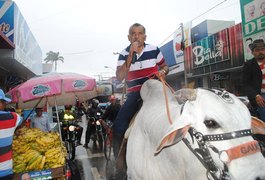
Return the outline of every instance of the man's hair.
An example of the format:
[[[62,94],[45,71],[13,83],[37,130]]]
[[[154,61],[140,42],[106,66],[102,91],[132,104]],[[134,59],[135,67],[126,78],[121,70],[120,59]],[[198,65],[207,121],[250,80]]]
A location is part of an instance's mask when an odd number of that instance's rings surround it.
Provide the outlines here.
[[[36,108],[35,111],[37,112],[38,111],[39,112],[44,110],[41,108]]]
[[[137,27],[142,27],[145,35],[146,33],[146,31],[144,26],[139,23],[134,23],[134,24],[130,26],[129,30],[129,34],[133,33],[132,32],[132,28]]]

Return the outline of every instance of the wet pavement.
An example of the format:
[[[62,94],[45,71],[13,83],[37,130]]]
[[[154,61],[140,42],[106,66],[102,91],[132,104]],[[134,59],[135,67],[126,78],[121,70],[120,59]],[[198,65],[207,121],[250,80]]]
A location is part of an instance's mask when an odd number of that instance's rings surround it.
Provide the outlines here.
[[[100,151],[93,146],[93,142],[90,141],[90,142],[87,149],[85,148],[81,145],[76,147],[76,155],[74,163],[79,171],[81,178],[81,180],[106,180],[106,173],[107,175],[111,173],[112,173],[114,165],[113,158],[107,163],[106,159],[105,159],[103,151]],[[87,121],[85,116],[82,117],[82,122],[78,122],[80,123],[78,124],[84,128],[82,136],[81,143],[84,144],[85,140],[85,136]],[[80,177],[79,177],[75,179],[80,179]]]

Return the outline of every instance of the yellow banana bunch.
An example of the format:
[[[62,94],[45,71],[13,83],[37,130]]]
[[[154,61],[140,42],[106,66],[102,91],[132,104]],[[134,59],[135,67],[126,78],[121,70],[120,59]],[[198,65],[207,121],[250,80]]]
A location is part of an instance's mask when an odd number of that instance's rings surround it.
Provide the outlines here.
[[[67,153],[66,148],[62,145],[60,141],[60,137],[58,133],[46,133],[36,128],[20,128],[18,135],[14,136],[12,147],[13,153],[13,161],[14,171],[17,173],[28,171],[48,169],[51,168],[60,167],[65,165],[65,160]]]
[[[39,154],[37,155],[28,163],[27,168],[29,170],[41,170],[39,168],[42,161],[43,156]]]
[[[44,156],[43,155],[39,168],[41,171],[44,167],[44,165],[46,161],[46,157]]]
[[[13,167],[13,171],[16,173],[22,172],[26,170],[26,164],[24,163],[20,163],[22,164],[17,164]]]

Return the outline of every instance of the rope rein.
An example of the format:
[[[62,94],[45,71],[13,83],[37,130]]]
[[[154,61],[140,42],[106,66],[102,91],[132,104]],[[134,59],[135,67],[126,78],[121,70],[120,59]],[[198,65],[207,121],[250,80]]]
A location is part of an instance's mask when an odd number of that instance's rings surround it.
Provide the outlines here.
[[[157,74],[154,74],[154,76],[149,77],[150,79],[154,78],[155,75],[162,83],[163,87],[163,93],[165,98],[166,108],[167,115],[169,123],[172,124],[173,122],[171,118],[170,110],[169,109],[169,105],[167,93],[166,88],[167,87],[168,87],[173,95],[174,91],[172,87],[170,87],[170,86],[165,80],[159,73],[155,73]]]

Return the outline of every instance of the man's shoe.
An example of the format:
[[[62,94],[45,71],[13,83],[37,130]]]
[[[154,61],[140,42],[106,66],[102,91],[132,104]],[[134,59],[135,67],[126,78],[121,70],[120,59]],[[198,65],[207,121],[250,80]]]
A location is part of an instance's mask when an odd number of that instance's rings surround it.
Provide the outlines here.
[[[88,147],[87,143],[86,145],[85,143],[83,147],[87,149]]]
[[[126,171],[122,170],[119,170],[117,171],[113,174],[110,176],[110,180],[126,180],[127,178],[127,176]]]
[[[78,145],[82,145],[82,144],[79,140],[77,143]]]

